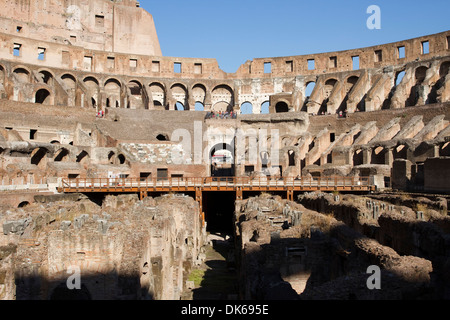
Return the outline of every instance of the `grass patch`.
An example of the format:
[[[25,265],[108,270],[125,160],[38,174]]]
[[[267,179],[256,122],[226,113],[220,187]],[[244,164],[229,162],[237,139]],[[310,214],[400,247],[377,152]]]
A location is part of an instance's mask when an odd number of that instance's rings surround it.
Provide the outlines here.
[[[195,287],[199,287],[204,278],[205,272],[205,270],[198,269],[194,269],[191,273],[188,278],[189,281],[193,281],[195,286]]]

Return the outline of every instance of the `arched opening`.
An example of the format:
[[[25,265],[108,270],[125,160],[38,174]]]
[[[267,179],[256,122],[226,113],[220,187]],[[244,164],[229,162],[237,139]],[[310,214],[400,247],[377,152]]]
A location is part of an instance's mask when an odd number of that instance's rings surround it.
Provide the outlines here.
[[[307,105],[310,100],[310,98],[316,86],[316,83],[313,81],[306,83],[305,92],[305,100],[302,107],[301,111],[306,112],[308,111],[308,107]]]
[[[33,165],[39,165],[43,159],[47,154],[48,150],[44,148],[40,148],[32,152],[31,163]]]
[[[54,159],[55,162],[60,162],[65,161],[67,160],[69,155],[69,151],[66,149],[64,148],[59,151]]]
[[[225,143],[221,143],[216,145],[211,149],[210,154],[211,172],[211,176],[216,177],[220,177],[233,176],[235,175],[234,156],[234,148],[230,145]]]
[[[211,93],[212,109],[213,112],[229,112],[233,111],[234,101],[234,94],[232,89],[228,85],[222,84],[224,85],[219,85],[214,88]]]
[[[156,137],[158,141],[169,141],[169,138],[167,134],[160,134]]]
[[[407,151],[408,149],[406,145],[399,145],[393,149],[393,158],[394,160],[399,159],[407,159]]]
[[[355,76],[351,76],[346,80],[345,85],[345,96],[342,102],[337,111],[340,115],[342,111],[342,113],[345,117],[345,115],[347,111],[347,103],[349,96],[349,95],[352,91],[353,88],[358,81],[359,79],[359,77]],[[359,110],[359,105],[357,107]]]
[[[18,206],[18,208],[23,208],[28,206],[31,204],[27,201],[25,201],[21,202]]]
[[[270,105],[269,101],[264,102],[261,106],[261,114],[269,114],[270,112]]]
[[[176,110],[179,111],[185,111],[185,109],[184,105],[180,102],[176,102],[175,107]]]
[[[174,100],[176,101],[175,106],[175,110],[183,111],[189,109],[188,101],[187,96],[187,90],[185,86],[182,84],[178,83],[171,86],[171,93]]]
[[[125,164],[126,160],[125,156],[123,154],[119,154],[117,157],[118,163],[122,165]]]
[[[399,71],[401,72],[397,72],[395,78],[395,86],[401,85],[400,84],[402,81],[405,75],[405,71]]]
[[[422,66],[415,69],[415,84],[411,89],[410,94],[406,102],[406,106],[414,106],[418,104],[420,100],[420,93],[423,81],[425,80],[428,68],[424,66]],[[423,101],[424,105],[426,101]]]
[[[110,164],[114,164],[115,160],[116,156],[115,158],[115,153],[114,151],[110,151],[108,154],[108,160]]]
[[[87,161],[89,158],[89,154],[85,151],[83,150],[76,158],[76,162],[79,163],[83,163],[87,162]]]
[[[77,104],[76,89],[76,80],[74,76],[70,74],[65,74],[61,76],[62,84],[62,85],[66,92],[68,96],[68,103],[67,101],[68,106],[74,106]]]
[[[439,149],[439,156],[442,157],[449,157],[450,155],[450,142],[445,142]]]
[[[205,102],[206,94],[206,87],[202,84],[195,84],[192,89],[191,96],[196,102],[201,104],[203,106]]]
[[[203,103],[197,101],[195,104],[195,111],[204,111],[204,107]]]
[[[23,68],[18,68],[13,71],[15,77],[18,81],[22,83],[26,83],[30,82],[30,72],[27,70]]]
[[[253,106],[250,102],[246,102],[242,104],[240,110],[241,110],[241,114],[253,114]]]
[[[376,164],[380,165],[384,165],[386,160],[386,156],[387,150],[384,148],[380,146],[381,147],[376,147],[372,150],[371,163],[372,164],[376,165]]]
[[[288,166],[292,167],[296,165],[295,160],[296,155],[294,151],[293,150],[289,150],[288,153]]]
[[[328,105],[329,99],[338,81],[335,79],[328,79],[325,83],[324,87],[323,88],[323,99],[322,103],[318,112],[320,115],[324,115],[328,113]]]
[[[35,95],[35,103],[38,104],[49,104],[50,93],[48,90],[44,89],[41,89],[37,91]]]
[[[142,94],[142,86],[138,81],[134,81],[134,80],[129,82],[128,87],[130,91],[130,94],[134,96],[141,96]]]
[[[440,79],[438,80],[432,88],[428,97],[428,103],[435,103],[442,102],[441,95],[441,89],[444,85],[446,77],[449,72],[450,66],[450,61],[446,61],[441,64],[439,72]]]
[[[84,79],[84,83],[87,89],[87,97],[85,97],[89,100],[86,102],[90,103],[90,107],[95,108],[97,108],[97,104],[99,92],[99,83],[97,79],[93,77],[87,77]]]
[[[107,97],[106,102],[106,106],[107,108],[114,107],[120,107],[121,93],[121,84],[117,79],[111,78],[106,81],[104,87],[105,93]]]
[[[40,82],[47,84],[50,86],[54,85],[53,84],[53,76],[50,72],[43,70],[38,73]]]
[[[282,102],[278,102],[275,107],[275,112],[278,113],[285,113],[289,112],[289,108],[288,103],[280,101]]]
[[[165,105],[165,95],[166,97],[165,91],[165,87],[160,83],[155,82],[155,83],[150,84],[150,88],[151,96],[152,97],[154,106],[156,110],[163,110],[166,108],[162,107]]]
[[[264,151],[260,153],[260,157],[262,168],[263,169],[267,169],[270,161],[270,154],[268,152]]]
[[[359,150],[355,150],[353,154],[353,166],[358,166],[363,164],[363,152],[360,148]]]
[[[156,110],[163,110],[164,108],[160,101],[156,100],[154,100],[153,103]]]
[[[50,300],[58,300],[77,301],[81,301],[92,300],[90,292],[88,290],[84,284],[81,284],[81,288],[79,290],[77,289],[71,290],[68,288],[66,283],[62,283],[56,287],[52,292],[50,298]]]

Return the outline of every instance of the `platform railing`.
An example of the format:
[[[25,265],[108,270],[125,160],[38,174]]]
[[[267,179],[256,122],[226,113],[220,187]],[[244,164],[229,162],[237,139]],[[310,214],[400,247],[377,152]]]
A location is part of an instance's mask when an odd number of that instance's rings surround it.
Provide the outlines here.
[[[102,189],[106,188],[120,190],[127,188],[149,189],[152,188],[202,188],[215,188],[256,187],[278,188],[325,187],[369,187],[374,185],[373,181],[373,177],[350,177],[332,176],[330,177],[306,177],[301,178],[291,177],[209,177],[155,178],[151,179],[133,178],[112,178],[62,179],[62,183],[61,187],[64,189]]]

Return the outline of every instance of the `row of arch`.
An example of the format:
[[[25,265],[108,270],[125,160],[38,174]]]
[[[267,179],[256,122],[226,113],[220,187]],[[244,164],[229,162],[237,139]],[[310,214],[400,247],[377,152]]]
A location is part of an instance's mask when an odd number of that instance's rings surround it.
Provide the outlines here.
[[[87,97],[87,103],[89,107],[114,108],[146,108],[165,110],[227,111],[232,110],[235,105],[235,94],[233,88],[227,84],[215,84],[211,92],[204,83],[197,83],[189,87],[182,83],[176,82],[169,85],[159,81],[150,82],[147,86],[137,79],[130,79],[126,84],[114,77],[110,77],[103,81],[92,75],[85,75],[80,81],[73,73],[63,73],[60,78],[62,84],[69,97],[69,105],[81,106],[80,98],[76,99],[78,87],[82,86]],[[32,83],[32,75],[34,74],[37,83],[43,86],[34,90],[33,97],[35,103],[54,104],[54,88],[57,83],[54,73],[46,69],[40,69],[34,73],[25,66],[17,66],[11,71],[15,80],[23,84]],[[312,111],[311,102],[319,105],[318,113],[326,113],[330,111],[328,107],[329,99],[338,88],[339,80],[332,77],[325,80],[320,87],[316,85],[317,81],[311,80],[306,82],[304,91],[305,101],[300,111]],[[414,71],[416,84],[412,88],[404,106],[412,106],[420,102],[418,95],[419,88],[426,77],[429,66],[419,66]],[[450,61],[443,61],[439,69],[439,79],[428,94],[425,104],[437,102],[439,89],[443,86],[450,67]],[[353,74],[347,77],[342,83],[346,92],[340,106],[334,106],[332,112],[346,111],[348,95],[361,77]],[[381,109],[390,109],[390,101],[397,86],[399,86],[405,74],[405,69],[395,72],[394,86],[388,100],[381,104]],[[245,102],[241,107],[241,113],[248,114],[254,109],[250,102]],[[4,85],[6,77],[6,69],[0,64],[0,84]],[[276,112],[287,112],[284,106],[275,109]],[[360,100],[359,111],[364,111],[364,103]],[[263,104],[260,109],[262,113],[268,113]]]
[[[38,166],[42,164],[44,158],[48,156],[50,152],[46,147],[40,147],[33,150],[31,154],[30,163]],[[69,156],[70,158],[71,153],[69,149],[62,147],[54,153],[53,162],[66,162],[70,161]],[[108,160],[109,164],[118,165],[123,165],[126,161],[126,157],[121,153],[117,153],[111,150],[108,154]],[[88,162],[90,158],[89,154],[86,150],[82,150],[77,153],[74,159],[76,163],[84,164]]]

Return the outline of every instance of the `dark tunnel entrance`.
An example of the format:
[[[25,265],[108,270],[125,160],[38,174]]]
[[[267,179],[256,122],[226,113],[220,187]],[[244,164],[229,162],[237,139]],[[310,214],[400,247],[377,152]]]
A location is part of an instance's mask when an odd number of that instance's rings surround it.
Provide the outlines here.
[[[216,233],[232,235],[233,231],[233,217],[235,209],[236,192],[226,192],[218,191],[216,192],[203,192],[203,209],[205,213],[205,218],[207,225],[207,231],[211,233]]]

